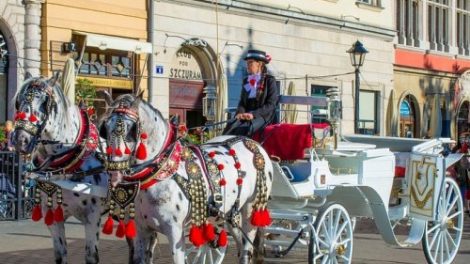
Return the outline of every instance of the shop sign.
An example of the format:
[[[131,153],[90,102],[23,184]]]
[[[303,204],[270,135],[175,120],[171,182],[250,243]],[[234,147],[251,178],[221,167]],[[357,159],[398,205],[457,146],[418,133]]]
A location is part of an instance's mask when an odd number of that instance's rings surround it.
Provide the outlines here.
[[[169,73],[169,78],[189,80],[201,80],[202,76],[199,63],[196,58],[189,49],[182,48],[175,55],[172,61],[171,67]]]
[[[122,89],[131,89],[133,88],[133,84],[132,80],[108,79],[110,78],[98,78],[90,77],[86,76],[88,77],[77,77],[77,81],[79,79],[87,79],[91,81],[94,86],[101,87],[108,87]]]

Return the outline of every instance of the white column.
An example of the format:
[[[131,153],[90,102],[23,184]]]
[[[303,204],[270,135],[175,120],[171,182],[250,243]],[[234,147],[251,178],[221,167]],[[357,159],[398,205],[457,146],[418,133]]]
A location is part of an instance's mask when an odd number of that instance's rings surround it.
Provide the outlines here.
[[[422,39],[421,48],[425,49],[429,49],[428,30],[427,31],[428,23],[428,13],[427,0],[423,0],[419,3],[421,7],[421,15],[419,24],[420,22],[421,24],[421,37]]]
[[[399,24],[399,37],[398,35],[399,43],[402,44],[406,44],[405,24],[405,1],[406,0],[399,0],[400,4],[399,7],[397,6],[399,14],[399,18],[398,16],[399,21],[398,26]]]
[[[24,64],[25,72],[28,72],[32,74],[32,76],[40,76],[40,62],[41,58],[40,54],[41,32],[40,24],[41,20],[41,10],[44,0],[24,0],[25,7],[26,11],[25,18],[25,57]]]
[[[412,4],[412,0],[408,0],[406,5],[405,10],[408,10],[408,14],[407,19],[408,21],[406,39],[407,37],[406,44],[412,46],[413,44],[413,26],[414,28],[413,21],[413,15]]]

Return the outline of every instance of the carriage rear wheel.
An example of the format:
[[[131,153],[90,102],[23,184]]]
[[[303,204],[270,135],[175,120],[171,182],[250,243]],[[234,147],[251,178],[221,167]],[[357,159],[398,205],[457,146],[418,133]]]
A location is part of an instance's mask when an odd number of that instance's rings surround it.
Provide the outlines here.
[[[457,184],[453,179],[447,178],[445,180],[445,188],[443,188],[437,205],[438,221],[429,221],[425,229],[422,241],[422,244],[425,255],[428,262],[433,264],[438,263],[440,264],[451,263],[457,254],[461,241],[463,229],[463,204],[461,194]]]
[[[353,228],[351,220],[347,211],[341,204],[330,204],[323,208],[319,213],[315,222],[316,234],[315,238],[317,244],[313,258],[313,263],[351,263],[353,250]]]

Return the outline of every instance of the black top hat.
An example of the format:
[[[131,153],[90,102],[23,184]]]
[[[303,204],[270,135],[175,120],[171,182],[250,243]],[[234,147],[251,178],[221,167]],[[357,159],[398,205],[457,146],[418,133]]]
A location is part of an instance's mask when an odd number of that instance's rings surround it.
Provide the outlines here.
[[[248,51],[244,59],[245,60],[251,59],[264,62],[264,63],[268,64],[270,60],[268,58],[269,55],[266,55],[266,52],[259,50],[248,50]]]

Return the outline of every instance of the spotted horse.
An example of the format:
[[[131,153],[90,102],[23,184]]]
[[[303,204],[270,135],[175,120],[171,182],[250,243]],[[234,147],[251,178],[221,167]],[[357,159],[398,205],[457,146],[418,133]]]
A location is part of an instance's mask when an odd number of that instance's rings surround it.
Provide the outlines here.
[[[32,220],[37,221],[43,218],[50,231],[52,238],[56,263],[67,263],[67,246],[65,232],[64,221],[72,215],[84,224],[85,228],[86,251],[85,258],[85,263],[99,263],[98,246],[100,223],[100,219],[105,210],[103,201],[107,194],[108,175],[103,172],[103,165],[97,157],[98,134],[86,111],[72,104],[66,99],[58,82],[60,76],[56,75],[50,79],[43,77],[28,77],[17,93],[16,99],[15,128],[13,138],[16,149],[19,153],[30,159],[31,172],[28,177],[36,179],[35,198],[36,204],[33,209]]]
[[[227,231],[234,236],[238,247],[240,263],[248,263],[253,250],[253,244],[246,241],[254,241],[257,227],[269,225],[271,220],[269,212],[266,207],[272,184],[273,169],[267,153],[255,142],[246,138],[225,136],[215,138],[206,144],[198,146],[192,145],[181,139],[174,140],[174,133],[169,123],[164,119],[159,111],[137,96],[126,94],[117,98],[99,124],[100,135],[106,139],[107,169],[111,178],[111,189],[116,199],[112,204],[122,220],[128,215],[130,219],[134,218],[137,226],[137,236],[134,243],[134,252],[133,263],[151,263],[156,231],[167,236],[174,263],[185,263],[186,237],[191,247],[225,248],[227,244]],[[113,221],[111,215],[108,219],[111,225]],[[204,262],[202,258],[196,263]]]

